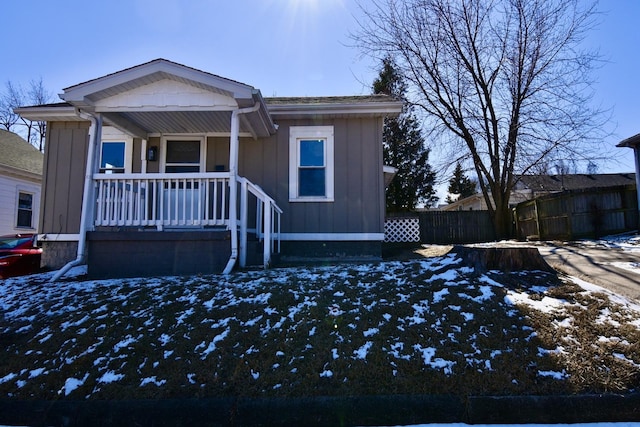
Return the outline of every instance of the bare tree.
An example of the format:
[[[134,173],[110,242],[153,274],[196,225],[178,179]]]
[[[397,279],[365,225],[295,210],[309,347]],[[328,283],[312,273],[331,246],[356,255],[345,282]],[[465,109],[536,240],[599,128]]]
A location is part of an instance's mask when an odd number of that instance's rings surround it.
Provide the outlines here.
[[[21,106],[23,103],[24,96],[20,86],[17,86],[10,81],[7,81],[5,85],[5,91],[0,96],[0,126],[8,131],[14,131],[15,127],[20,120],[20,116],[14,113],[14,108]]]
[[[38,80],[31,80],[27,92],[21,86],[10,81],[6,81],[4,93],[0,94],[0,126],[9,131],[23,134],[30,143],[37,147],[40,151],[44,151],[44,142],[46,131],[46,122],[40,121],[33,122],[22,117],[14,113],[14,109],[18,107],[30,105],[43,105],[52,102],[54,98],[51,92],[46,89],[41,78]]]
[[[579,49],[585,35],[595,24],[595,7],[580,0],[372,0],[361,7],[364,17],[352,38],[363,53],[378,58],[393,57],[411,90],[410,99],[423,113],[428,125],[449,144],[459,144],[472,158],[481,188],[499,237],[508,236],[511,226],[509,197],[518,175],[526,173],[542,162],[560,158],[588,159],[594,156],[603,120],[602,111],[589,107],[592,94],[590,72],[597,61],[597,54]]]
[[[34,105],[44,105],[50,103],[54,98],[52,93],[46,89],[41,78],[38,80],[31,80],[27,96],[30,103]],[[35,128],[37,135],[37,147],[42,153],[44,150],[44,141],[46,133],[46,121],[35,121]]]

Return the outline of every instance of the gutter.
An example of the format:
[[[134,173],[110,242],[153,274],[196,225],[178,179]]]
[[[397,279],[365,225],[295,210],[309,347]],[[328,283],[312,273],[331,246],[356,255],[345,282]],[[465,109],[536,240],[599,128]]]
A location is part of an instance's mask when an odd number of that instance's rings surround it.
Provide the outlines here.
[[[52,278],[50,282],[56,282],[73,267],[83,264],[85,260],[86,235],[90,202],[92,181],[94,169],[94,163],[95,149],[101,138],[102,120],[101,116],[96,117],[93,115],[84,113],[78,109],[76,112],[79,117],[92,122],[89,131],[89,143],[85,173],[80,225],[77,254],[77,258],[63,266]]]
[[[230,274],[238,258],[237,211],[237,173],[239,145],[239,115],[257,111],[260,107],[260,103],[256,101],[255,106],[241,109],[235,109],[232,111],[231,126],[229,164],[229,184],[230,188],[229,201],[229,228],[231,232],[231,255],[223,272],[226,275]]]

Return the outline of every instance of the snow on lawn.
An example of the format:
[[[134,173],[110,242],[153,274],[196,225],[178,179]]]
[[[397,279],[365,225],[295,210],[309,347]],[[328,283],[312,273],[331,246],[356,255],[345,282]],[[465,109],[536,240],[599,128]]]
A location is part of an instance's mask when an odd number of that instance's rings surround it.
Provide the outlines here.
[[[535,383],[557,391],[574,378],[571,363],[563,363],[579,346],[602,346],[613,361],[639,373],[640,362],[634,337],[640,327],[640,308],[616,296],[616,303],[626,311],[621,315],[611,303],[602,303],[595,316],[608,332],[587,343],[570,329],[579,322],[576,312],[588,311],[578,300],[606,294],[583,283],[571,298],[552,292],[557,280],[543,271],[504,275],[498,272],[476,273],[453,255],[409,261],[241,272],[226,276],[140,278],[117,280],[81,280],[85,270],[74,270],[72,278],[56,283],[47,283],[51,273],[0,281],[0,397],[39,398],[105,398],[246,395],[280,396],[314,394],[421,393],[524,393]],[[556,341],[544,341],[542,325],[552,331]],[[537,316],[547,316],[537,324]]]

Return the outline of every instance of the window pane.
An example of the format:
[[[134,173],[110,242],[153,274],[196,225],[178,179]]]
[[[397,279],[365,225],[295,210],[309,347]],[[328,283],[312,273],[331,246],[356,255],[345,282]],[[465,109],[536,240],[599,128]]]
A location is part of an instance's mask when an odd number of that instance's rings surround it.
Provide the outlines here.
[[[124,169],[125,147],[125,142],[102,142],[102,152],[100,168],[104,170],[115,169]]]
[[[22,210],[18,209],[17,227],[22,227],[31,228],[32,224],[32,211],[30,210]]]
[[[325,196],[325,168],[305,168],[303,169],[299,169],[299,196]]]
[[[166,173],[196,173],[200,172],[199,164],[194,166],[166,166],[165,169]]]
[[[19,193],[19,201],[18,205],[19,209],[32,209],[33,194],[23,193]]]
[[[324,140],[300,140],[300,166],[324,166]]]
[[[200,164],[200,141],[167,141],[166,149],[166,163],[185,163]]]
[[[17,226],[18,227],[32,227],[32,218],[33,196],[32,194],[20,192],[18,196]]]

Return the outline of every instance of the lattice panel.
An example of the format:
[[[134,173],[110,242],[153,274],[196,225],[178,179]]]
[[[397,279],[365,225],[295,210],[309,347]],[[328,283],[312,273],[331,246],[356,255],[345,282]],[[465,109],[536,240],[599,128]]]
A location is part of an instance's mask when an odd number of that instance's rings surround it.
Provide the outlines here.
[[[384,228],[385,230],[385,242],[420,242],[420,229],[419,218],[392,218],[386,220]]]

